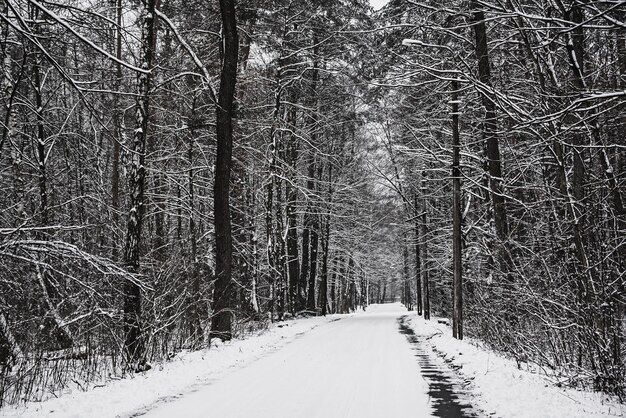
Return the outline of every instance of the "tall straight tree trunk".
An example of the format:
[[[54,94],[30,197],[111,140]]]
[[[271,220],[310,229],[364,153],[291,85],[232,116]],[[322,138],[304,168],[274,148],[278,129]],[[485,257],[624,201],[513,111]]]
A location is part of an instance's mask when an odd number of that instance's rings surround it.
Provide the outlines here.
[[[338,313],[337,298],[337,288],[338,276],[337,271],[340,260],[338,257],[335,257],[333,261],[333,266],[331,270],[330,291],[330,313],[333,314]]]
[[[12,68],[12,55],[13,45],[17,45],[17,43],[8,25],[5,25],[6,31],[2,31],[1,35],[5,41],[1,49],[3,56],[1,74],[1,80],[0,87],[5,99],[5,112],[2,127],[2,135],[0,138],[0,158],[3,154],[4,145],[13,135],[13,124],[17,115],[17,109],[14,105],[15,97],[23,75],[25,71],[25,65],[27,54],[23,53],[23,61],[18,76],[14,79]],[[4,6],[1,12],[7,14],[9,9],[5,1]]]
[[[328,264],[329,252],[330,230],[330,212],[331,208],[333,191],[332,184],[332,162],[328,162],[328,213],[324,215],[322,238],[322,265],[320,281],[319,296],[319,305],[321,309],[321,314],[326,316],[328,307]]]
[[[409,311],[412,310],[412,299],[410,281],[411,283],[409,261],[408,242],[405,242],[403,246],[403,271],[404,275],[403,292],[403,303]]]
[[[152,68],[156,42],[155,12],[156,0],[142,0],[143,9],[141,15],[143,19],[140,57],[141,67],[145,72],[138,75],[136,118],[136,127],[130,149],[131,155],[131,164],[129,177],[130,203],[124,253],[124,262],[129,272],[136,275],[140,268],[140,246],[141,242],[144,210],[145,168],[145,156],[150,110],[150,91],[153,77]],[[127,368],[136,370],[143,369],[145,364],[145,349],[141,334],[141,288],[135,281],[126,280],[124,288],[124,325]]]
[[[328,243],[328,237],[325,231],[330,228],[324,223],[324,230],[322,238],[322,260],[320,276],[320,281],[318,293],[318,306],[319,306],[321,315],[325,316],[328,312]]]
[[[270,140],[268,153],[269,177],[266,187],[265,223],[267,242],[267,259],[269,267],[269,294],[268,309],[269,310],[272,320],[276,311],[277,303],[277,294],[278,282],[280,279],[280,255],[278,252],[278,237],[275,219],[274,201],[275,197],[275,190],[277,183],[279,136],[277,128],[280,120],[279,116],[281,108],[281,72],[277,71],[276,87],[273,114],[273,123],[270,130]]]
[[[302,289],[303,288],[307,288],[307,280],[309,275],[311,246],[310,245],[311,217],[309,213],[310,207],[308,204],[303,220],[302,237],[301,243],[302,242],[301,252],[302,254],[301,260],[300,275],[298,287]],[[309,182],[307,179],[307,184]]]
[[[430,303],[429,280],[428,244],[427,240],[428,236],[426,186],[426,172],[423,170],[421,183],[422,203],[421,228],[421,245],[422,267],[422,279],[423,315],[424,319],[430,319]]]
[[[313,46],[313,60],[310,81],[310,98],[312,114],[309,118],[310,140],[311,145],[308,156],[306,189],[308,194],[307,199],[308,200],[307,209],[304,215],[302,239],[302,255],[301,286],[307,288],[307,310],[315,311],[315,286],[317,265],[318,239],[318,232],[319,226],[318,215],[314,209],[315,205],[312,201],[315,190],[315,177],[316,173],[315,154],[318,144],[317,132],[318,126],[318,97],[319,65],[318,61],[319,47],[318,31],[314,29],[312,40]]]
[[[315,311],[315,282],[317,255],[318,237],[318,230],[317,214],[313,213],[313,206],[310,202],[315,186],[315,176],[316,172],[315,167],[314,157],[310,155],[307,171],[307,177],[306,187],[309,194],[308,199],[307,209],[304,215],[302,239],[302,267],[300,273],[300,287],[307,290],[307,301],[306,306],[307,310]]]
[[[419,225],[420,221],[418,201],[418,194],[416,190],[413,197],[414,221],[414,229],[415,241],[414,245],[415,261],[415,270],[416,292],[416,306],[418,316],[423,314],[422,282],[421,277],[421,268],[420,243],[420,231]]]
[[[289,291],[289,310],[293,313],[302,310],[305,306],[305,300],[302,293],[305,289],[301,289],[300,272],[300,263],[298,251],[297,215],[296,210],[297,205],[298,189],[289,181],[285,183],[286,189],[286,205],[285,207],[287,227],[286,234],[287,258],[288,283]],[[295,184],[296,178],[298,151],[298,139],[295,134],[297,118],[296,109],[294,105],[297,101],[297,97],[295,93],[291,91],[290,98],[292,104],[287,111],[287,120],[289,128],[293,130],[293,132],[288,133],[288,140],[286,148],[286,160],[288,164],[288,176]]]
[[[115,20],[116,24],[115,31],[115,55],[118,61],[115,64],[116,73],[114,87],[116,91],[113,98],[113,129],[114,133],[112,159],[111,185],[112,223],[114,228],[118,228],[119,220],[120,201],[119,194],[119,186],[120,178],[119,173],[120,153],[121,143],[123,139],[123,114],[120,108],[119,94],[116,93],[121,89],[122,73],[122,67],[120,63],[122,58],[122,36],[121,32],[122,16],[122,0],[116,0],[115,7]],[[111,244],[113,249],[111,251],[113,258],[116,258],[118,254],[118,245],[115,239]]]
[[[258,188],[258,183],[255,177],[255,173],[251,172],[249,176],[248,183],[250,186],[247,192],[247,206],[250,212],[247,214],[249,235],[249,241],[248,245],[251,250],[251,255],[252,259],[251,263],[250,280],[250,289],[248,299],[251,306],[252,312],[256,317],[260,312],[258,301],[258,293],[257,288],[259,269],[258,242],[256,225],[257,211],[256,191]]]
[[[573,224],[574,243],[578,260],[582,271],[578,271],[580,296],[587,306],[591,304],[593,297],[593,288],[595,267],[591,266],[587,253],[584,226],[586,222],[586,217],[584,207],[581,203],[585,197],[584,179],[585,175],[584,156],[586,152],[585,145],[585,132],[577,132],[575,128],[572,141],[573,165],[571,187],[568,187],[564,156],[561,163],[562,190]],[[565,12],[564,18],[572,23],[573,29],[567,33],[566,49],[572,73],[571,86],[574,90],[581,93],[585,89],[584,70],[584,34],[582,26],[584,16],[582,7],[573,4],[571,9]],[[583,311],[582,316],[587,316]]]
[[[232,236],[230,210],[229,203],[230,179],[232,160],[234,97],[237,74],[238,54],[238,39],[235,6],[234,0],[219,0],[222,21],[223,52],[223,61],[220,79],[220,85],[216,115],[217,151],[215,167],[214,200],[214,222],[216,242],[215,246],[216,256],[216,278],[213,299],[213,312],[211,324],[210,338],[219,338],[229,341],[232,337],[232,312],[233,294],[232,271]]]
[[[45,144],[46,146],[45,122],[42,114],[43,110],[43,106],[42,87],[40,79],[40,70],[37,53],[33,58],[35,63],[33,66],[33,71],[35,86],[35,103],[37,107],[36,111],[37,127],[37,144],[36,144],[38,168],[38,182],[40,203],[39,212],[39,221],[41,226],[47,226],[49,221],[48,216],[48,202],[47,179],[47,172],[46,167],[47,165]]]
[[[286,241],[283,232],[285,229],[285,217],[283,216],[286,211],[282,206],[286,206],[283,196],[287,194],[283,192],[283,182],[284,171],[277,176],[276,187],[275,211],[276,227],[274,233],[274,240],[276,243],[276,262],[278,277],[278,287],[277,291],[278,299],[277,311],[279,320],[282,320],[284,313],[288,307],[289,295],[289,289],[287,263]],[[279,143],[278,160],[284,161],[285,156],[283,143]]]
[[[207,278],[203,278],[197,254],[197,236],[195,219],[194,217],[195,205],[194,158],[193,149],[196,137],[195,127],[192,125],[190,128],[189,143],[187,152],[188,156],[188,197],[189,215],[188,230],[189,236],[190,258],[193,266],[192,270],[191,285],[191,296],[189,300],[188,320],[189,326],[189,334],[192,346],[194,346],[202,341],[203,337],[202,322],[203,312],[201,308],[202,304],[201,291],[201,281]],[[192,109],[195,109],[196,104],[194,99]]]
[[[319,215],[315,213],[311,226],[310,251],[310,267],[308,280],[307,303],[307,310],[315,312],[316,308],[316,301],[315,292],[317,276],[318,253],[319,243]]]
[[[452,134],[453,156],[452,172],[453,184],[453,293],[453,338],[463,339],[463,293],[461,247],[462,242],[461,217],[461,183],[460,160],[459,116],[458,84],[456,80],[451,82],[452,93]]]
[[[486,144],[486,150],[487,164],[491,194],[491,200],[493,205],[496,234],[498,238],[504,245],[508,236],[508,227],[505,201],[501,184],[502,180],[502,172],[498,137],[497,132],[497,120],[495,104],[485,91],[481,95],[483,107],[485,108],[484,133]],[[473,14],[473,26],[475,37],[475,45],[478,67],[479,81],[487,87],[491,87],[490,65],[484,12],[478,1],[472,1],[471,6]]]
[[[252,199],[253,179],[254,174],[248,154],[245,150],[248,146],[246,138],[242,136],[236,138],[239,142],[235,144],[235,149],[241,150],[233,162],[232,175],[231,205],[233,209],[232,214],[234,248],[233,259],[233,276],[236,284],[237,302],[238,307],[243,314],[250,316],[256,315],[258,308],[256,304],[255,261],[249,257],[255,257],[253,237],[254,233],[253,203]],[[239,60],[238,64],[240,80],[245,79],[256,15],[254,11],[248,9],[240,11],[239,26],[243,28],[240,34]],[[245,102],[246,89],[240,85],[236,92],[237,102],[241,103]],[[240,124],[245,117],[244,110],[240,107],[238,111]]]

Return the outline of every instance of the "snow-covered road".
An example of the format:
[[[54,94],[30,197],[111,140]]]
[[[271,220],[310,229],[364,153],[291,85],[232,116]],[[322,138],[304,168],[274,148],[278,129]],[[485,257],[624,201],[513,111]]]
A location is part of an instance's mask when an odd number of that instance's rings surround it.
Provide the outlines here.
[[[227,418],[244,417],[267,418],[398,417],[431,417],[432,408],[429,403],[428,384],[420,375],[418,363],[405,337],[398,332],[398,318],[407,312],[400,304],[370,306],[367,313],[350,317],[321,326],[300,336],[287,346],[216,381],[171,402],[157,404],[143,416],[152,418],[191,417],[213,417]]]
[[[524,365],[484,348],[477,340],[458,341],[451,337],[449,327],[436,319],[425,321],[399,304],[370,305],[365,313],[304,318],[276,323],[267,329],[210,349],[180,353],[168,362],[154,365],[152,370],[126,378],[93,383],[89,390],[72,386],[48,400],[0,408],[0,418],[82,418],[177,417],[332,418],[421,418],[433,416],[444,418],[496,416],[505,418],[605,418],[626,417],[626,408],[617,400],[598,393],[556,386],[550,381],[556,377],[532,373],[533,364]]]

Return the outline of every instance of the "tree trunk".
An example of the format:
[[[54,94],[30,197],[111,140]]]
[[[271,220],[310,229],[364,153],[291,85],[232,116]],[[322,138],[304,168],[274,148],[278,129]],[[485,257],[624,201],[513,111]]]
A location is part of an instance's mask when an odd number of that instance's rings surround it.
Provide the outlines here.
[[[246,151],[249,145],[247,136],[240,136],[234,148],[240,150],[238,157],[233,161],[231,198],[234,247],[233,262],[233,275],[237,284],[237,300],[240,311],[247,316],[256,316],[258,309],[256,303],[255,260],[250,257],[255,257],[254,224],[253,190],[253,177],[254,173],[251,167],[249,155]],[[239,76],[240,80],[245,80],[256,16],[254,11],[246,9],[240,11],[239,26],[243,28],[240,33]],[[239,86],[236,96],[239,103],[245,103],[246,97],[246,88]],[[245,119],[243,107],[237,107],[239,121]]]
[[[217,151],[215,167],[214,200],[214,222],[216,241],[215,247],[216,255],[216,278],[213,299],[213,314],[211,323],[210,338],[219,338],[229,341],[232,337],[232,310],[233,294],[232,271],[232,238],[229,200],[232,157],[234,100],[238,58],[238,38],[234,0],[219,0],[222,22],[222,30],[224,51],[216,116]]]
[[[311,116],[309,117],[310,145],[308,152],[307,177],[306,185],[307,193],[307,209],[305,212],[303,226],[304,224],[302,249],[303,249],[302,259],[301,282],[303,286],[307,287],[307,310],[315,311],[315,286],[317,265],[318,237],[319,222],[313,201],[315,192],[315,183],[316,167],[315,156],[318,145],[318,97],[319,65],[318,61],[319,47],[318,31],[314,28],[312,37],[313,49],[313,60],[310,81],[310,90]]]
[[[194,179],[195,173],[193,168],[194,164],[194,155],[193,151],[196,135],[195,129],[191,125],[188,149],[188,207],[189,205],[188,225],[190,256],[192,264],[191,290],[188,304],[189,308],[188,312],[189,336],[192,346],[198,345],[203,339],[202,316],[207,313],[202,310],[201,280],[206,280],[200,267],[197,252],[197,238],[196,225],[194,216],[195,208],[195,184]],[[195,99],[192,108],[195,109]]]
[[[422,281],[423,313],[424,319],[430,319],[430,303],[429,280],[428,242],[427,241],[428,235],[427,212],[426,183],[426,172],[423,170],[421,183],[422,201],[421,230],[421,245],[422,267]]]
[[[248,245],[251,250],[251,259],[250,263],[251,269],[247,269],[250,276],[249,281],[250,290],[244,289],[247,294],[245,300],[249,305],[252,313],[257,317],[260,312],[258,301],[257,288],[259,267],[258,246],[258,241],[256,227],[256,210],[257,206],[256,197],[257,184],[251,172],[248,181],[249,187],[247,191],[247,208],[251,211],[247,214],[248,224],[248,234],[249,240]]]
[[[452,134],[453,156],[452,170],[453,186],[453,337],[463,340],[463,294],[461,246],[462,242],[461,217],[461,181],[460,158],[459,118],[458,85],[455,79],[451,84],[452,92]]]
[[[410,273],[409,260],[408,243],[405,242],[403,245],[403,280],[403,303],[409,311],[412,310],[412,299],[410,281],[411,283]]]
[[[307,303],[307,310],[314,312],[316,311],[316,304],[315,291],[317,275],[318,252],[319,242],[319,215],[315,214],[311,226],[311,238],[310,247],[311,251],[310,256],[310,268],[308,280]]]
[[[314,207],[310,202],[313,196],[315,185],[315,164],[313,156],[309,156],[309,161],[307,169],[307,177],[306,186],[308,195],[307,199],[309,202],[304,216],[302,238],[302,267],[300,273],[300,287],[307,290],[307,310],[315,311],[315,280],[317,256],[317,250],[318,240],[316,214],[312,213]]]
[[[421,273],[420,238],[419,225],[420,221],[417,190],[416,192],[415,190],[413,207],[414,211],[414,228],[415,242],[414,246],[415,258],[415,270],[416,292],[416,299],[417,315],[423,315],[423,303],[422,292]]]
[[[325,316],[327,312],[328,302],[328,264],[329,252],[330,230],[330,215],[333,191],[332,184],[332,163],[328,162],[328,201],[327,214],[324,215],[322,238],[322,265],[319,295],[319,305],[321,308],[321,314]]]
[[[296,188],[289,180],[286,184],[286,205],[285,209],[286,213],[287,229],[286,235],[287,257],[288,280],[289,292],[289,310],[293,313],[302,310],[305,306],[305,300],[302,293],[300,278],[300,264],[298,246],[297,215],[296,210],[298,193]],[[289,128],[294,130],[288,134],[288,140],[286,152],[286,157],[288,165],[289,177],[295,184],[296,176],[298,153],[298,138],[294,135],[297,116],[295,106],[292,104],[287,112],[287,120]],[[296,103],[297,99],[295,94],[292,91],[290,99],[292,103]]]
[[[6,32],[4,37],[5,41],[2,50],[4,56],[2,62],[2,81],[0,84],[1,91],[5,98],[5,110],[4,119],[2,127],[2,135],[0,138],[0,157],[3,153],[4,143],[13,136],[13,124],[17,115],[17,110],[14,104],[16,94],[22,77],[24,73],[27,54],[23,53],[23,61],[16,81],[13,77],[12,64],[12,45],[16,42],[10,34],[8,25],[6,25]],[[6,14],[8,11],[8,5],[2,12]]]
[[[48,226],[48,202],[46,160],[46,151],[45,146],[46,138],[44,124],[44,119],[42,114],[43,110],[42,87],[40,79],[40,69],[37,54],[35,54],[34,58],[33,72],[35,85],[34,89],[35,93],[37,128],[37,144],[36,144],[38,168],[38,181],[40,202],[39,213],[39,222],[41,226]]]
[[[114,229],[117,229],[119,222],[120,200],[119,195],[119,182],[120,178],[119,173],[120,154],[121,144],[123,140],[123,113],[120,108],[119,94],[116,93],[121,89],[122,73],[122,68],[120,62],[116,62],[115,65],[116,71],[114,87],[115,91],[113,99],[113,129],[114,133],[113,144],[111,175],[111,194],[112,216],[112,225]],[[122,36],[121,32],[122,18],[122,0],[116,0],[115,15],[115,20],[116,24],[115,31],[115,55],[118,61],[122,60]],[[112,258],[117,258],[118,252],[118,245],[116,239],[111,244],[111,250]]]
[[[348,307],[347,311],[355,311],[357,302],[357,294],[355,274],[355,266],[353,256],[349,255],[347,275],[348,285],[347,289],[348,293],[346,299],[348,303]]]
[[[156,0],[142,0],[143,9],[142,38],[140,62],[142,69],[149,73],[140,73],[138,77],[138,101],[136,107],[136,127],[130,149],[131,156],[131,165],[129,177],[130,203],[124,253],[124,262],[129,272],[136,275],[140,268],[140,246],[141,242],[144,210],[144,193],[146,177],[145,164],[146,142],[150,112],[150,91],[153,77],[152,68],[156,42],[155,10],[156,6]],[[141,289],[135,281],[126,279],[124,290],[124,326],[127,369],[142,370],[145,365],[145,349],[141,333]]]
[[[330,313],[333,314],[338,313],[337,304],[337,286],[338,276],[337,271],[339,259],[338,258],[334,258],[331,276],[330,287]]]
[[[504,195],[501,184],[502,180],[502,172],[498,138],[497,133],[497,120],[495,104],[487,92],[482,92],[481,96],[483,105],[485,109],[484,132],[486,143],[486,153],[492,204],[493,205],[496,234],[504,246],[508,236],[508,227]],[[476,43],[476,55],[478,62],[479,81],[486,86],[491,88],[491,76],[484,11],[480,10],[482,6],[476,1],[472,1],[471,6],[473,13],[473,25]]]
[[[265,224],[267,243],[267,260],[269,267],[269,291],[268,310],[272,319],[276,311],[277,303],[277,290],[280,270],[280,255],[278,252],[278,238],[276,222],[275,221],[274,194],[277,182],[279,137],[278,130],[280,120],[279,116],[281,107],[281,74],[279,70],[277,73],[275,99],[273,113],[273,123],[270,130],[270,141],[268,153],[269,177],[266,188]]]

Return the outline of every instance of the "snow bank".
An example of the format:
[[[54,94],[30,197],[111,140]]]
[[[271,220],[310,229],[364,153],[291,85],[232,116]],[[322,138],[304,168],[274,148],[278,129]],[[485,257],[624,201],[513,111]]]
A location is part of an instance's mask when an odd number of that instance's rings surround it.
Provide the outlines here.
[[[526,370],[520,370],[514,360],[507,359],[493,352],[477,346],[475,341],[468,339],[461,341],[452,338],[451,328],[445,324],[437,323],[436,317],[428,322],[414,314],[410,316],[410,323],[416,334],[428,337],[433,349],[455,367],[459,367],[462,374],[473,382],[471,391],[475,394],[473,403],[489,415],[505,418],[536,418],[540,417],[567,418],[626,417],[626,407],[603,394],[556,387],[545,377]]]
[[[269,352],[276,350],[291,342],[300,335],[320,325],[338,318],[332,315],[325,317],[315,317],[277,323],[268,330],[258,335],[250,336],[243,340],[236,340],[207,349],[191,352],[182,352],[166,363],[154,365],[152,370],[134,376],[130,378],[109,382],[104,386],[85,392],[75,389],[56,399],[51,399],[38,403],[33,402],[17,407],[5,407],[0,410],[0,417],[65,417],[69,418],[130,417],[137,411],[141,411],[195,390],[204,385],[227,374],[229,370],[241,367]]]

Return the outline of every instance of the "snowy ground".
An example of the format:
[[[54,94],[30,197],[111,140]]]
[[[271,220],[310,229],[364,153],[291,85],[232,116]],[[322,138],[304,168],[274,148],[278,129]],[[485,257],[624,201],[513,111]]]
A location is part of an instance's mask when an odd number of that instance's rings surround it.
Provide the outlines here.
[[[398,304],[369,306],[367,311],[353,315],[303,319],[280,324],[261,334],[206,350],[178,355],[172,361],[131,379],[120,380],[90,391],[69,393],[59,398],[15,408],[0,409],[0,417],[181,417],[330,418],[393,418],[438,416],[458,417],[444,411],[436,398],[435,381],[430,374],[445,369],[463,402],[474,407],[479,414],[491,417],[565,417],[569,418],[626,416],[624,408],[599,394],[556,388],[540,376],[517,368],[516,363],[479,348],[469,342],[451,339],[449,327],[434,321],[424,321]],[[401,334],[399,325],[406,327]]]
[[[368,312],[324,325],[304,335],[278,352],[268,356],[216,382],[178,400],[150,410],[145,416],[151,418],[182,417],[204,417],[208,416],[236,418],[331,418],[429,417],[431,411],[425,382],[421,378],[412,352],[404,337],[398,332],[397,319],[402,310],[401,305],[379,305],[368,308]]]
[[[249,364],[271,352],[278,350],[292,342],[300,335],[343,316],[328,316],[288,321],[275,325],[269,330],[258,335],[250,336],[244,340],[238,340],[206,350],[180,353],[170,361],[162,365],[157,365],[150,371],[136,375],[132,378],[109,382],[103,387],[99,387],[86,392],[76,389],[57,398],[38,403],[32,402],[24,406],[0,408],[0,417],[110,418],[115,417],[130,417],[137,411],[163,404],[206,385],[215,380]]]
[[[425,336],[432,354],[445,359],[446,363],[457,369],[461,377],[472,382],[468,389],[473,395],[474,404],[488,415],[506,418],[536,418],[540,417],[565,418],[626,417],[626,407],[600,394],[557,387],[544,376],[525,370],[520,370],[514,360],[506,359],[488,350],[478,348],[478,344],[470,340],[458,341],[451,337],[451,328],[434,320],[426,321],[412,313],[408,318],[413,329],[417,335]]]

